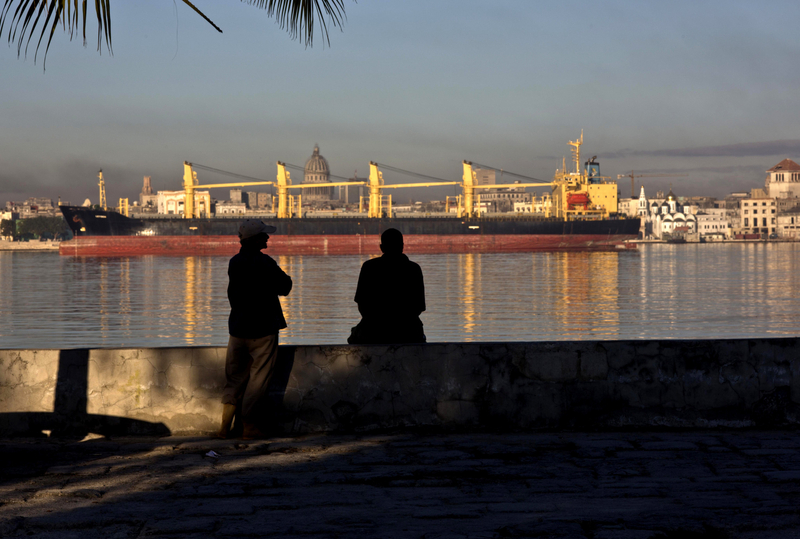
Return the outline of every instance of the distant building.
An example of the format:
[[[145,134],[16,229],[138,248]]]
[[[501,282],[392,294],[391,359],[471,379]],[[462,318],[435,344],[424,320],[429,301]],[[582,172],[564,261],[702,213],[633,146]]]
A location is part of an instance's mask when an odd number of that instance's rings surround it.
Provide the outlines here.
[[[787,158],[766,171],[767,175],[765,182],[765,191],[768,196],[774,198],[796,198],[800,197],[800,166],[792,160]]]
[[[156,194],[158,214],[184,216],[185,196],[185,191],[160,191]],[[194,217],[199,218],[211,216],[211,199],[208,191],[194,191],[194,203],[195,213]]]
[[[22,202],[18,202],[10,201],[6,202],[6,210],[18,213],[20,219],[25,219],[39,217],[49,217],[61,215],[60,211],[53,203],[52,199],[44,197],[31,197]]]
[[[490,185],[496,185],[496,171],[492,169],[486,169],[474,168],[473,171],[475,174],[475,186]],[[484,193],[491,191],[488,189],[477,189],[476,187],[475,193]]]
[[[800,206],[796,206],[796,207],[777,216],[776,231],[777,235],[781,238],[797,240],[800,239]]]
[[[225,202],[218,202],[215,207],[216,215],[244,215],[247,209],[246,204],[243,202],[223,201]]]
[[[639,216],[639,208],[640,200],[635,198],[621,198],[618,202],[618,208],[617,213],[627,216]]]
[[[673,237],[683,237],[697,233],[697,216],[692,214],[690,205],[681,205],[671,189],[663,199],[663,192],[657,192],[657,199],[648,200],[644,195],[643,186],[640,193],[640,206],[643,199],[648,209],[647,215],[642,218],[642,237],[656,239],[665,239]]]
[[[158,203],[158,195],[153,193],[150,176],[144,176],[143,181],[143,187],[139,197],[139,204],[143,211],[157,211]]]
[[[259,192],[257,195],[257,207],[264,209],[272,209],[272,196],[268,193],[263,193]]]
[[[368,188],[365,186],[355,185],[339,186],[339,200],[345,204],[358,204],[362,196],[368,196]],[[356,173],[354,176],[347,181],[362,182],[368,183],[369,182],[368,178],[358,178]]]
[[[246,200],[243,200],[248,206],[251,209],[255,209],[259,207],[258,200],[258,193],[253,191],[245,192]]]
[[[732,229],[731,224],[731,210],[710,208],[706,208],[699,211],[696,215],[698,236],[706,240],[722,240],[731,238]]]
[[[319,152],[319,147],[315,145],[312,155],[307,161],[304,168],[304,176],[303,185],[310,184],[321,184],[330,183],[330,175],[328,162]],[[313,188],[303,188],[301,194],[303,203],[312,203],[329,202],[333,197],[333,187],[317,187]]]
[[[230,189],[230,201],[234,203],[241,203],[243,202],[242,189],[238,188],[234,189]]]
[[[485,189],[476,196],[482,206],[486,205],[487,211],[492,212],[508,212],[513,211],[515,203],[531,203],[532,199],[531,194],[526,192],[524,187],[514,187],[514,184],[507,184],[508,188],[500,188],[489,190]],[[519,180],[513,183],[521,183]]]
[[[768,235],[774,233],[777,225],[777,209],[775,199],[765,195],[764,191],[759,189],[754,189],[754,194],[751,198],[742,200],[740,210],[740,219],[739,232],[745,234],[757,234]]]
[[[545,192],[547,193],[543,193],[541,197],[537,197],[535,192],[532,196],[533,212],[549,216],[552,212],[552,197],[550,192]]]
[[[534,207],[532,202],[515,202],[513,209],[515,213],[533,213]]]

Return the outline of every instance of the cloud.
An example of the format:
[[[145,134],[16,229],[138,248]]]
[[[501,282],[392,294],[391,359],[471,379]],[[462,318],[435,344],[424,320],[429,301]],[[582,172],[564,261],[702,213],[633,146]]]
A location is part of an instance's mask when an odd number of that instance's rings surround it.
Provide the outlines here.
[[[639,150],[627,149],[602,154],[602,158],[625,158],[638,156],[659,157],[737,157],[760,156],[779,156],[800,155],[800,139],[785,139],[772,141],[745,143],[716,146],[705,146],[693,148],[666,149],[660,150]]]
[[[720,175],[735,175],[761,178],[766,170],[764,166],[758,165],[733,165],[731,166],[722,166],[716,167],[712,166],[690,167],[670,167],[648,168],[636,169],[635,174],[662,174],[687,173],[693,176],[697,174]]]

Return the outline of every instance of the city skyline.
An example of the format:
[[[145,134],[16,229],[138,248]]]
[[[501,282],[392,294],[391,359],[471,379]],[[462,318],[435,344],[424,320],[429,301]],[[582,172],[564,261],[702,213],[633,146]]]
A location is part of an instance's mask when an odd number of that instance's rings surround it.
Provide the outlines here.
[[[744,2],[675,2],[671,4],[608,2],[601,7],[581,1],[541,7],[520,1],[494,3],[442,1],[376,5],[348,3],[344,31],[332,31],[330,44],[307,49],[289,38],[262,12],[245,5],[199,5],[227,32],[222,35],[183,7],[152,0],[132,5],[114,4],[114,56],[100,55],[56,32],[44,74],[40,63],[16,58],[16,48],[0,49],[4,99],[0,106],[0,200],[46,195],[79,203],[86,197],[96,200],[96,172],[104,169],[110,199],[135,196],[144,176],[152,176],[154,189],[179,189],[182,162],[186,160],[272,181],[277,160],[302,166],[317,142],[337,176],[365,175],[370,160],[438,177],[458,180],[463,158],[549,181],[568,149],[566,143],[585,133],[584,156],[598,155],[603,175],[614,177],[625,172],[688,174],[686,178],[653,178],[644,184],[649,193],[673,187],[679,195],[722,196],[762,185],[766,170],[785,158],[800,160],[800,144],[789,111],[797,110],[797,73],[789,67],[800,48],[796,34],[774,30],[774,23],[800,14],[800,7],[786,1],[757,6]],[[453,190],[444,188],[425,192],[403,191],[402,198],[442,198]],[[387,184],[408,180],[385,172]],[[623,178],[619,188],[626,197],[631,183]]]

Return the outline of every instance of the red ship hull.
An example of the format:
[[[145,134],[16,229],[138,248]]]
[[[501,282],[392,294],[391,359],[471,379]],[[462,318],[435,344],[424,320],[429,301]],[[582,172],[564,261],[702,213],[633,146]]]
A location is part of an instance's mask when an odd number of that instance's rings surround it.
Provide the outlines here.
[[[606,236],[590,235],[449,235],[409,234],[404,236],[405,252],[409,254],[536,252],[534,251],[605,251],[625,249],[635,249],[635,244],[625,244],[625,240],[631,239],[631,235],[610,235]],[[239,251],[239,242],[237,236],[101,236],[79,237],[61,243],[60,254],[70,256],[130,256],[153,255],[200,256],[231,256]],[[380,254],[380,237],[376,235],[276,235],[270,237],[267,252],[272,255],[329,255]]]

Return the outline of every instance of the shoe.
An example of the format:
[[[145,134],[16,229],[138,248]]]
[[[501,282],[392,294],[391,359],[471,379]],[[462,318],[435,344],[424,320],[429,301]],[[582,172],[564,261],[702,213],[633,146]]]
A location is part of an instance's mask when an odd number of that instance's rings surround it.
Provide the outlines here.
[[[244,422],[243,428],[242,439],[245,440],[264,439],[268,436],[257,426],[253,424]]]
[[[218,438],[227,439],[229,436],[231,427],[236,409],[236,406],[232,404],[223,404],[223,410],[222,419],[220,429],[217,435]]]

